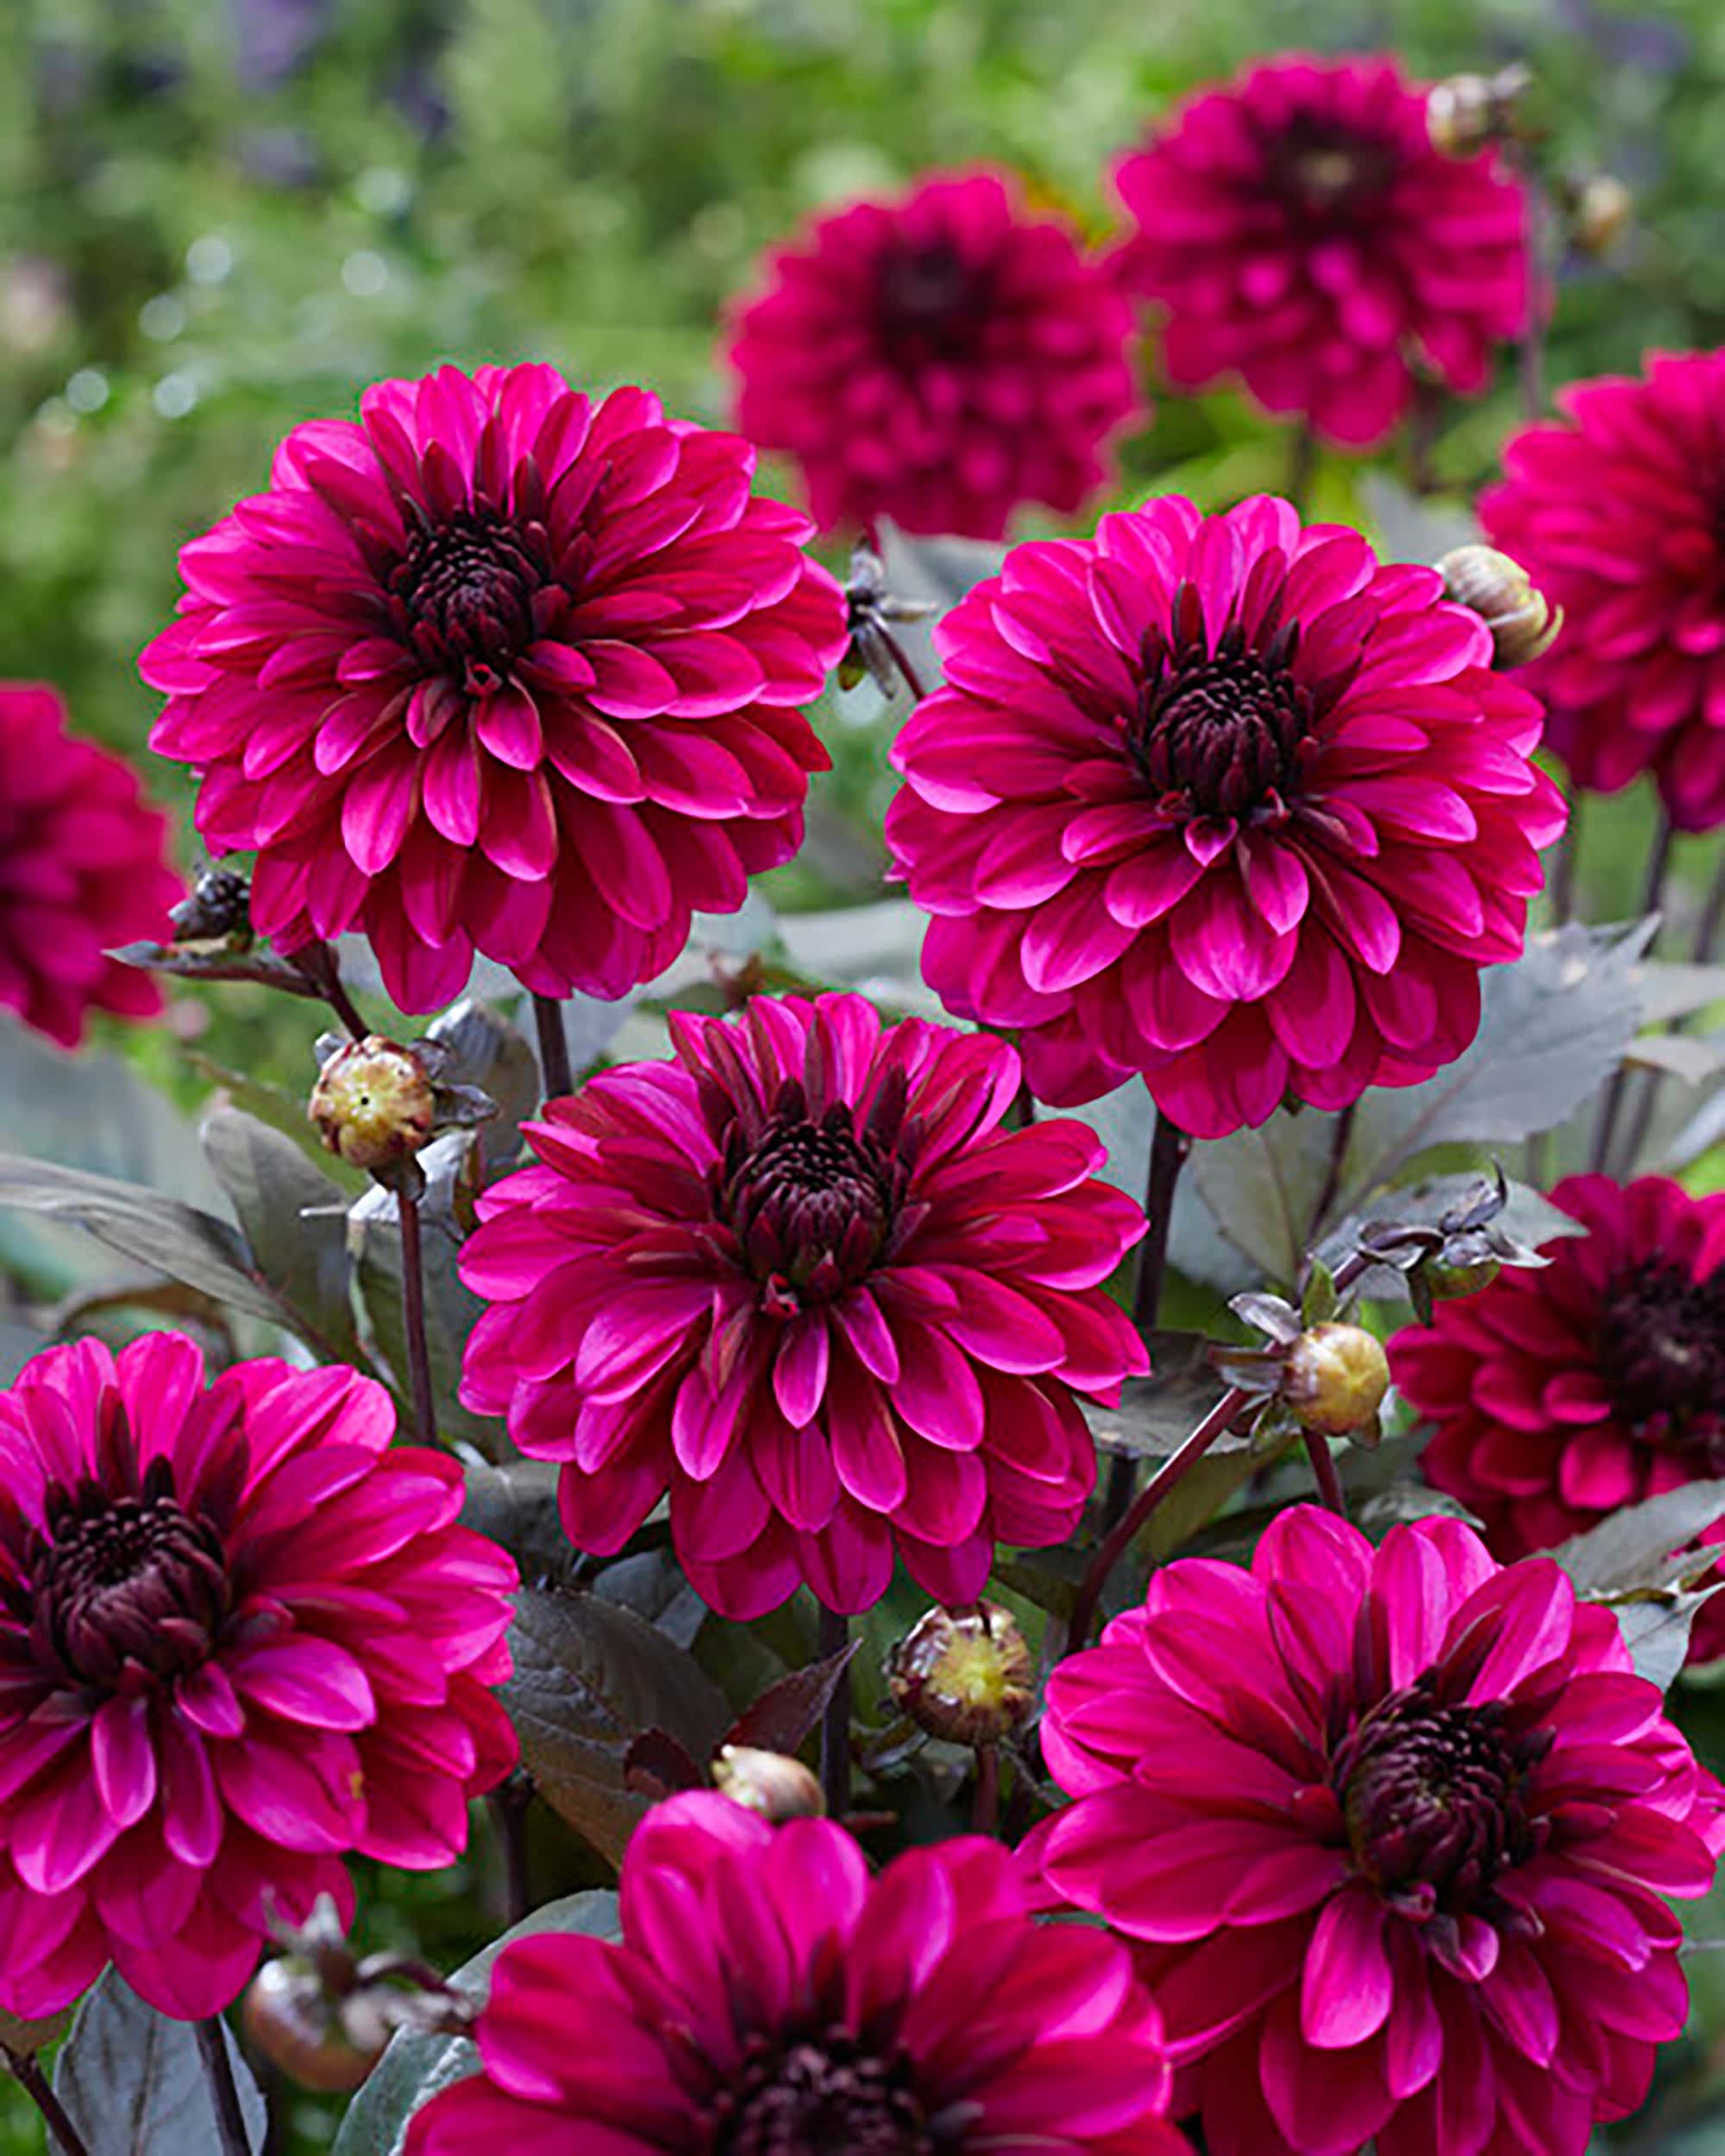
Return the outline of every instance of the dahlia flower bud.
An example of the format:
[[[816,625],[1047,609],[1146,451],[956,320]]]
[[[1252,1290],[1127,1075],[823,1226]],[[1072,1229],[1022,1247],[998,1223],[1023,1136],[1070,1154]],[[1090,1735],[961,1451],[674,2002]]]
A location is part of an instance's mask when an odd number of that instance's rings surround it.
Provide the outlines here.
[[[248,2040],[260,2053],[299,2085],[323,2093],[347,2093],[361,2085],[398,2028],[460,2034],[472,2019],[472,2009],[437,1972],[423,1964],[391,1954],[357,1959],[344,1936],[336,1902],[327,1894],[319,1896],[304,1926],[278,1931],[285,1952],[260,1969],[244,1995],[241,2020]]]
[[[436,1100],[432,1080],[415,1051],[376,1034],[337,1048],[324,1063],[307,1110],[329,1150],[353,1166],[374,1172],[394,1166],[415,1155],[431,1139],[436,1120]]]
[[[169,910],[174,944],[216,942],[238,953],[248,950],[254,940],[249,915],[249,885],[245,878],[231,872],[206,868],[198,874],[190,893]]]
[[[1498,1277],[1502,1269],[1500,1260],[1489,1257],[1471,1263],[1452,1263],[1438,1258],[1422,1262],[1415,1269],[1416,1275],[1433,1301],[1461,1299],[1489,1287]]]
[[[1520,103],[1532,79],[1527,68],[1516,64],[1488,77],[1474,73],[1458,74],[1431,87],[1427,102],[1427,129],[1433,147],[1445,155],[1467,158],[1516,134]]]
[[[322,2093],[347,2093],[360,2087],[388,2041],[389,2029],[380,2029],[376,2045],[361,2049],[351,2042],[342,2025],[338,2002],[329,1997],[316,1965],[298,1956],[285,1956],[264,1965],[245,1994],[241,2019],[247,2038],[255,2049],[297,2084]]]
[[[938,611],[932,602],[905,599],[894,595],[886,586],[884,561],[872,548],[861,544],[853,550],[849,577],[844,587],[850,642],[837,668],[838,685],[848,691],[871,676],[882,696],[891,700],[901,686],[913,686],[902,663],[891,625],[922,620]]]
[[[1434,566],[1445,580],[1446,596],[1478,614],[1492,633],[1496,667],[1501,671],[1521,666],[1541,656],[1556,639],[1564,623],[1563,610],[1550,604],[1520,564],[1495,548],[1470,543],[1446,554]]]
[[[1013,1615],[1000,1605],[982,1600],[968,1611],[956,1612],[937,1608],[928,1612],[891,1651],[887,1667],[889,1687],[897,1706],[930,1735],[962,1745],[988,1744],[1008,1735],[1024,1722],[1034,1704],[1034,1667],[1031,1653]]]
[[[1304,1430],[1326,1436],[1346,1436],[1371,1429],[1390,1382],[1388,1359],[1381,1343],[1370,1332],[1353,1325],[1327,1323],[1308,1329],[1288,1350],[1279,1395]]]
[[[1596,172],[1587,177],[1571,189],[1566,200],[1570,241],[1581,254],[1596,258],[1608,255],[1626,235],[1634,216],[1634,197],[1627,185],[1612,173]]]
[[[729,1799],[776,1825],[795,1818],[819,1817],[825,1814],[825,1800],[819,1780],[803,1763],[794,1758],[756,1747],[727,1744],[721,1747],[712,1769],[713,1783]]]

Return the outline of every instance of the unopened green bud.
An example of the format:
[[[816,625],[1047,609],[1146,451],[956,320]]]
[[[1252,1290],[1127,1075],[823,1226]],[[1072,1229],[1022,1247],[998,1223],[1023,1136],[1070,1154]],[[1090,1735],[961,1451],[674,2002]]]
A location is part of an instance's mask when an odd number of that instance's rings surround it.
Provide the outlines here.
[[[1387,1391],[1390,1376],[1387,1356],[1377,1338],[1360,1326],[1328,1322],[1308,1330],[1289,1348],[1279,1395],[1303,1429],[1325,1436],[1344,1436],[1372,1424]]]
[[[955,1743],[973,1745],[997,1741],[1021,1726],[1034,1705],[1034,1664],[1013,1616],[999,1604],[982,1601],[967,1612],[932,1608],[893,1650],[887,1663],[889,1687],[898,1708],[930,1734]]]

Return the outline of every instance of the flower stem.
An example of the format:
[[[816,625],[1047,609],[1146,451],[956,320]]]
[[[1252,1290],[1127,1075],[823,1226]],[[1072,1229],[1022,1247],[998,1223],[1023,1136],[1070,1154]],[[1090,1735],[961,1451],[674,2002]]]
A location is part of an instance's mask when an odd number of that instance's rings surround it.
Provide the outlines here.
[[[533,1002],[545,1097],[548,1100],[569,1095],[574,1089],[561,1000],[535,993]]]
[[[1346,1519],[1347,1508],[1334,1457],[1327,1438],[1320,1433],[1308,1431],[1302,1432],[1321,1501],[1327,1508]]]
[[[1155,1115],[1144,1208],[1149,1229],[1141,1244],[1132,1312],[1134,1323],[1147,1335],[1156,1325],[1166,1275],[1168,1243],[1175,1191],[1180,1173],[1191,1149],[1191,1138],[1158,1108]],[[1117,1524],[1130,1501],[1136,1463],[1129,1455],[1119,1454],[1113,1460],[1103,1508],[1102,1523],[1105,1533]]]
[[[913,699],[919,703],[928,693],[913,665],[898,639],[882,625],[878,625],[878,632]]]
[[[1,2046],[7,2067],[42,2115],[53,2143],[57,2143],[64,2156],[90,2156],[86,2146],[33,2053],[15,2052],[9,2046]]]
[[[1518,349],[1518,371],[1524,417],[1531,421],[1541,418],[1545,409],[1544,317],[1543,291],[1548,218],[1544,189],[1527,157],[1517,158],[1525,204],[1525,249],[1528,281],[1526,319]]]
[[[422,1225],[418,1198],[404,1189],[397,1192],[402,1247],[402,1304],[415,1434],[420,1443],[433,1444],[436,1438],[436,1423],[425,1323]]]
[[[348,994],[341,978],[338,962],[334,950],[327,942],[318,941],[303,946],[288,956],[288,962],[332,1008],[354,1040],[364,1039],[370,1031]]]
[[[1352,1134],[1358,1104],[1351,1101],[1339,1112],[1333,1125],[1324,1181],[1312,1213],[1308,1232],[1308,1242],[1315,1247],[1326,1219],[1338,1195],[1344,1173],[1346,1153]]]
[[[841,1671],[825,1708],[821,1726],[820,1774],[827,1817],[836,1821],[843,1820],[850,1807],[850,1733],[852,1689],[849,1664]],[[817,1656],[824,1661],[844,1653],[849,1641],[848,1618],[821,1606]]]
[[[1302,419],[1291,433],[1286,486],[1288,499],[1302,518],[1307,515],[1318,462],[1317,438],[1308,423]]]
[[[215,2109],[223,2156],[251,2156],[251,2141],[240,2103],[223,2021],[219,2015],[198,2021],[195,2030]]]
[[[988,1835],[996,1832],[999,1806],[1000,1768],[998,1745],[987,1741],[975,1746],[975,1778],[972,1808],[971,1826],[973,1833]]]
[[[532,1799],[531,1784],[518,1771],[490,1792],[486,1801],[496,1832],[502,1860],[505,1923],[510,1928],[521,1922],[531,1908],[527,1855],[526,1818]]]
[[[1079,1589],[1068,1627],[1066,1650],[1069,1653],[1085,1647],[1109,1575],[1122,1554],[1157,1507],[1222,1433],[1251,1396],[1240,1388],[1230,1388],[1164,1464],[1100,1545]]]
[[[1627,1062],[1620,1062],[1608,1086],[1596,1124],[1590,1163],[1593,1173],[1605,1172],[1629,1074]],[[1669,818],[1662,814],[1653,851],[1649,858],[1640,912],[1643,916],[1660,909],[1673,840],[1673,829]]]
[[[1570,798],[1568,820],[1559,839],[1552,874],[1551,893],[1554,924],[1561,926],[1573,917],[1580,839],[1583,796],[1578,791]]]

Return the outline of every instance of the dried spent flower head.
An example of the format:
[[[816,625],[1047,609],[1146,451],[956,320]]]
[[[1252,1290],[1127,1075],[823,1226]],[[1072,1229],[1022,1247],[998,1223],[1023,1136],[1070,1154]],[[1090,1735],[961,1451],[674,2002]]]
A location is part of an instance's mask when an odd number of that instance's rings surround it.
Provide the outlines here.
[[[1499,671],[1523,665],[1542,655],[1556,640],[1565,622],[1562,607],[1553,607],[1520,564],[1503,553],[1482,544],[1467,544],[1446,553],[1434,566],[1444,579],[1446,597],[1478,614],[1491,632],[1496,667]]]
[[[361,2048],[349,2040],[337,2001],[331,1998],[316,1966],[298,1956],[283,1956],[265,1965],[246,1990],[242,2010],[242,2028],[250,2044],[292,2081],[310,2090],[342,2094],[357,2089],[367,2078],[392,2032],[381,2028],[375,2046]]]
[[[1380,1341],[1363,1326],[1331,1322],[1309,1327],[1289,1348],[1283,1367],[1280,1395],[1304,1430],[1326,1436],[1344,1436],[1370,1429],[1389,1385],[1389,1363]]]
[[[727,1744],[720,1747],[711,1771],[715,1786],[734,1802],[777,1825],[794,1818],[822,1817],[826,1807],[820,1783],[809,1768],[795,1758],[752,1746]]]
[[[215,942],[238,952],[248,949],[254,941],[249,913],[249,886],[246,877],[208,866],[198,873],[190,893],[169,910],[174,946]]]
[[[432,1079],[416,1051],[379,1035],[371,1035],[337,1049],[324,1063],[307,1109],[327,1148],[356,1168],[373,1171],[394,1166],[418,1152],[434,1135],[436,1101]]]
[[[1035,1702],[1034,1661],[1016,1621],[1006,1608],[981,1600],[969,1610],[931,1609],[892,1650],[888,1661],[888,1684],[896,1705],[931,1736],[969,1745],[992,1743],[1010,1734],[1024,1722]]]
[[[1449,78],[1432,86],[1427,99],[1427,128],[1433,147],[1446,156],[1466,157],[1515,137],[1520,131],[1520,105],[1533,79],[1529,69],[1515,63],[1488,77],[1470,72]]]

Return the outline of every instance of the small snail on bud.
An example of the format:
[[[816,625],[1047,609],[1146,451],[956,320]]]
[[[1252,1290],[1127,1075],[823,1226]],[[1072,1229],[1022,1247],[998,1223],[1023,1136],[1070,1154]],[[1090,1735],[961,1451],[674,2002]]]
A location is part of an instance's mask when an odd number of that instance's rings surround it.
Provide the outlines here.
[[[1551,647],[1563,626],[1563,610],[1552,607],[1521,566],[1508,555],[1483,544],[1466,544],[1444,555],[1434,566],[1444,580],[1446,597],[1478,614],[1491,632],[1496,668],[1505,671],[1538,658]]]

